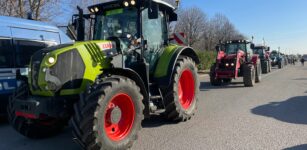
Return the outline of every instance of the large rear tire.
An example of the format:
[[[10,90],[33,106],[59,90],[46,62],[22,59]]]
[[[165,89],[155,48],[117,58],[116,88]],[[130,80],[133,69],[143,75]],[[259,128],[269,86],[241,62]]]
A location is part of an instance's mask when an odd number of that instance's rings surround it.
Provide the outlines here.
[[[255,82],[257,83],[261,82],[262,73],[262,69],[260,61],[257,61],[256,67],[256,71]]]
[[[266,74],[269,73],[269,62],[267,61],[265,61],[261,64],[262,68],[262,73]]]
[[[278,63],[278,67],[279,69],[283,68],[283,65],[281,61],[279,62]]]
[[[255,72],[254,65],[250,64],[251,65],[245,64],[243,66],[243,77],[244,85],[247,87],[253,87],[255,83]]]
[[[197,102],[198,98],[197,97],[199,90],[199,81],[197,72],[197,68],[194,61],[191,58],[187,57],[181,57],[177,60],[172,80],[171,85],[168,90],[164,100],[165,100],[165,115],[169,120],[178,121],[185,121],[190,119],[194,114],[197,108]]]
[[[211,66],[210,71],[210,82],[212,86],[220,86],[222,84],[222,80],[221,79],[217,79],[216,76],[216,71],[215,73],[216,65],[217,64],[215,64]]]
[[[91,150],[99,150],[104,149],[108,150],[117,149],[130,149],[135,141],[136,141],[138,133],[141,128],[141,122],[144,118],[143,112],[144,106],[142,102],[143,98],[140,92],[140,89],[133,80],[120,76],[112,76],[106,78],[102,81],[95,84],[89,88],[85,94],[81,94],[79,102],[74,106],[75,114],[72,120],[74,138],[84,149]]]
[[[269,74],[272,70],[272,65],[271,60],[268,61],[269,69]]]
[[[8,108],[7,106],[8,115],[8,119],[10,123],[16,131],[25,136],[32,139],[45,138],[56,135],[60,132],[61,132],[63,128],[67,125],[67,121],[64,119],[47,118],[41,119],[35,119],[27,118],[19,116],[16,115],[15,109],[13,105],[15,99],[26,99],[29,94],[28,84],[22,83],[15,91],[9,101]]]

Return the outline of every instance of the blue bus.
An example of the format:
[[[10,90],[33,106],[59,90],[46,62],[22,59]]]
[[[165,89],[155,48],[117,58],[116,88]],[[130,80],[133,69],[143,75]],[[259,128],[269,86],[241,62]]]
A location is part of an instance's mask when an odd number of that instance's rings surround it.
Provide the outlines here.
[[[22,76],[27,76],[28,72],[28,66],[32,55],[38,50],[51,46],[73,42],[67,35],[58,28],[52,25],[45,23],[37,21],[23,19],[12,17],[0,16],[0,114],[2,114],[6,111],[6,107],[8,98],[12,93],[16,87],[20,84],[16,79],[16,73],[19,72]]]

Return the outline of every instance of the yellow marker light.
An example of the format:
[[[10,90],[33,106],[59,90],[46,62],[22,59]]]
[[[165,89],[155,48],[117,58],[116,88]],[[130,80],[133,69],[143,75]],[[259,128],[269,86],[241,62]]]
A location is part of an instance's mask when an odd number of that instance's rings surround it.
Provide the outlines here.
[[[136,1],[135,0],[131,0],[130,4],[131,2],[131,5],[135,5],[136,3]]]
[[[126,7],[130,6],[129,5],[129,4],[126,0],[124,3],[125,8]]]
[[[55,62],[55,58],[53,57],[49,57],[48,60],[49,63],[52,64]]]

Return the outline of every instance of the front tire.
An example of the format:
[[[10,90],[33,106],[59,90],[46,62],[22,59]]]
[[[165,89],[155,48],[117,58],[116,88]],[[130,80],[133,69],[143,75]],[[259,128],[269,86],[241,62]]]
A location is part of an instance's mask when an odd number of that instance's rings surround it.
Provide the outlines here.
[[[39,119],[32,119],[19,116],[16,115],[16,113],[15,109],[13,105],[15,99],[26,99],[29,94],[28,84],[22,83],[15,91],[12,96],[9,100],[9,103],[7,109],[8,115],[8,119],[10,123],[16,131],[25,136],[34,139],[45,138],[56,135],[60,132],[61,132],[67,123],[68,122],[64,119],[49,118]]]
[[[256,71],[255,82],[257,83],[261,82],[262,70],[261,64],[259,60],[256,65]]]
[[[215,73],[216,65],[217,64],[215,64],[211,66],[210,71],[210,82],[212,86],[220,86],[222,84],[222,80],[221,79],[217,79],[216,76],[216,71]]]
[[[112,76],[103,80],[102,82],[94,84],[84,95],[82,94],[79,102],[75,106],[75,115],[72,119],[73,131],[74,138],[84,149],[91,150],[96,150],[105,149],[109,150],[116,149],[126,149],[131,148],[134,142],[136,141],[138,133],[141,128],[141,122],[144,118],[143,112],[144,106],[142,102],[143,98],[140,92],[140,89],[133,80],[120,76]]]
[[[284,67],[283,66],[281,60],[278,64],[278,68],[280,69]]]
[[[191,58],[187,57],[181,57],[177,60],[176,64],[171,84],[167,93],[165,97],[165,115],[167,119],[175,121],[185,121],[191,118],[194,114],[196,110],[197,106],[197,95],[199,91],[199,81],[197,72],[197,68],[194,61]]]
[[[266,74],[270,72],[269,68],[270,66],[269,65],[269,61],[264,61],[262,65],[261,66],[263,67],[262,70],[263,73]]]

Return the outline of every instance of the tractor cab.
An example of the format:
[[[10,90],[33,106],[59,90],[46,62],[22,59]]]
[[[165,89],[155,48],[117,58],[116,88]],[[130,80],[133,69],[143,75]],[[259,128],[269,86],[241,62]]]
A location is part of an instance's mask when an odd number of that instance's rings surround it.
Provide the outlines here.
[[[216,47],[218,53],[217,58],[217,62],[219,63],[218,67],[222,69],[223,68],[228,70],[235,69],[235,67],[239,67],[238,66],[236,61],[240,59],[249,62],[247,61],[251,61],[252,57],[254,54],[252,50],[254,44],[246,40],[233,40],[231,41],[227,41],[224,43],[222,43]]]
[[[177,8],[163,1],[159,0],[115,0],[117,1],[112,1],[95,5],[88,7],[90,14],[83,14],[83,10],[79,9],[79,13],[73,20],[77,34],[77,40],[82,41],[87,37],[91,40],[106,40],[112,42],[109,46],[116,47],[117,53],[125,55],[124,65],[127,67],[131,66],[134,62],[139,61],[144,58],[149,65],[151,74],[153,71],[157,60],[164,48],[169,44],[168,25],[171,22],[177,20],[177,14],[173,11]],[[85,31],[84,20],[86,19],[90,20],[90,28],[91,30],[89,35],[85,35],[84,29]]]
[[[253,50],[255,54],[258,54],[261,59],[268,59],[269,57],[270,47],[264,46],[255,46]]]

